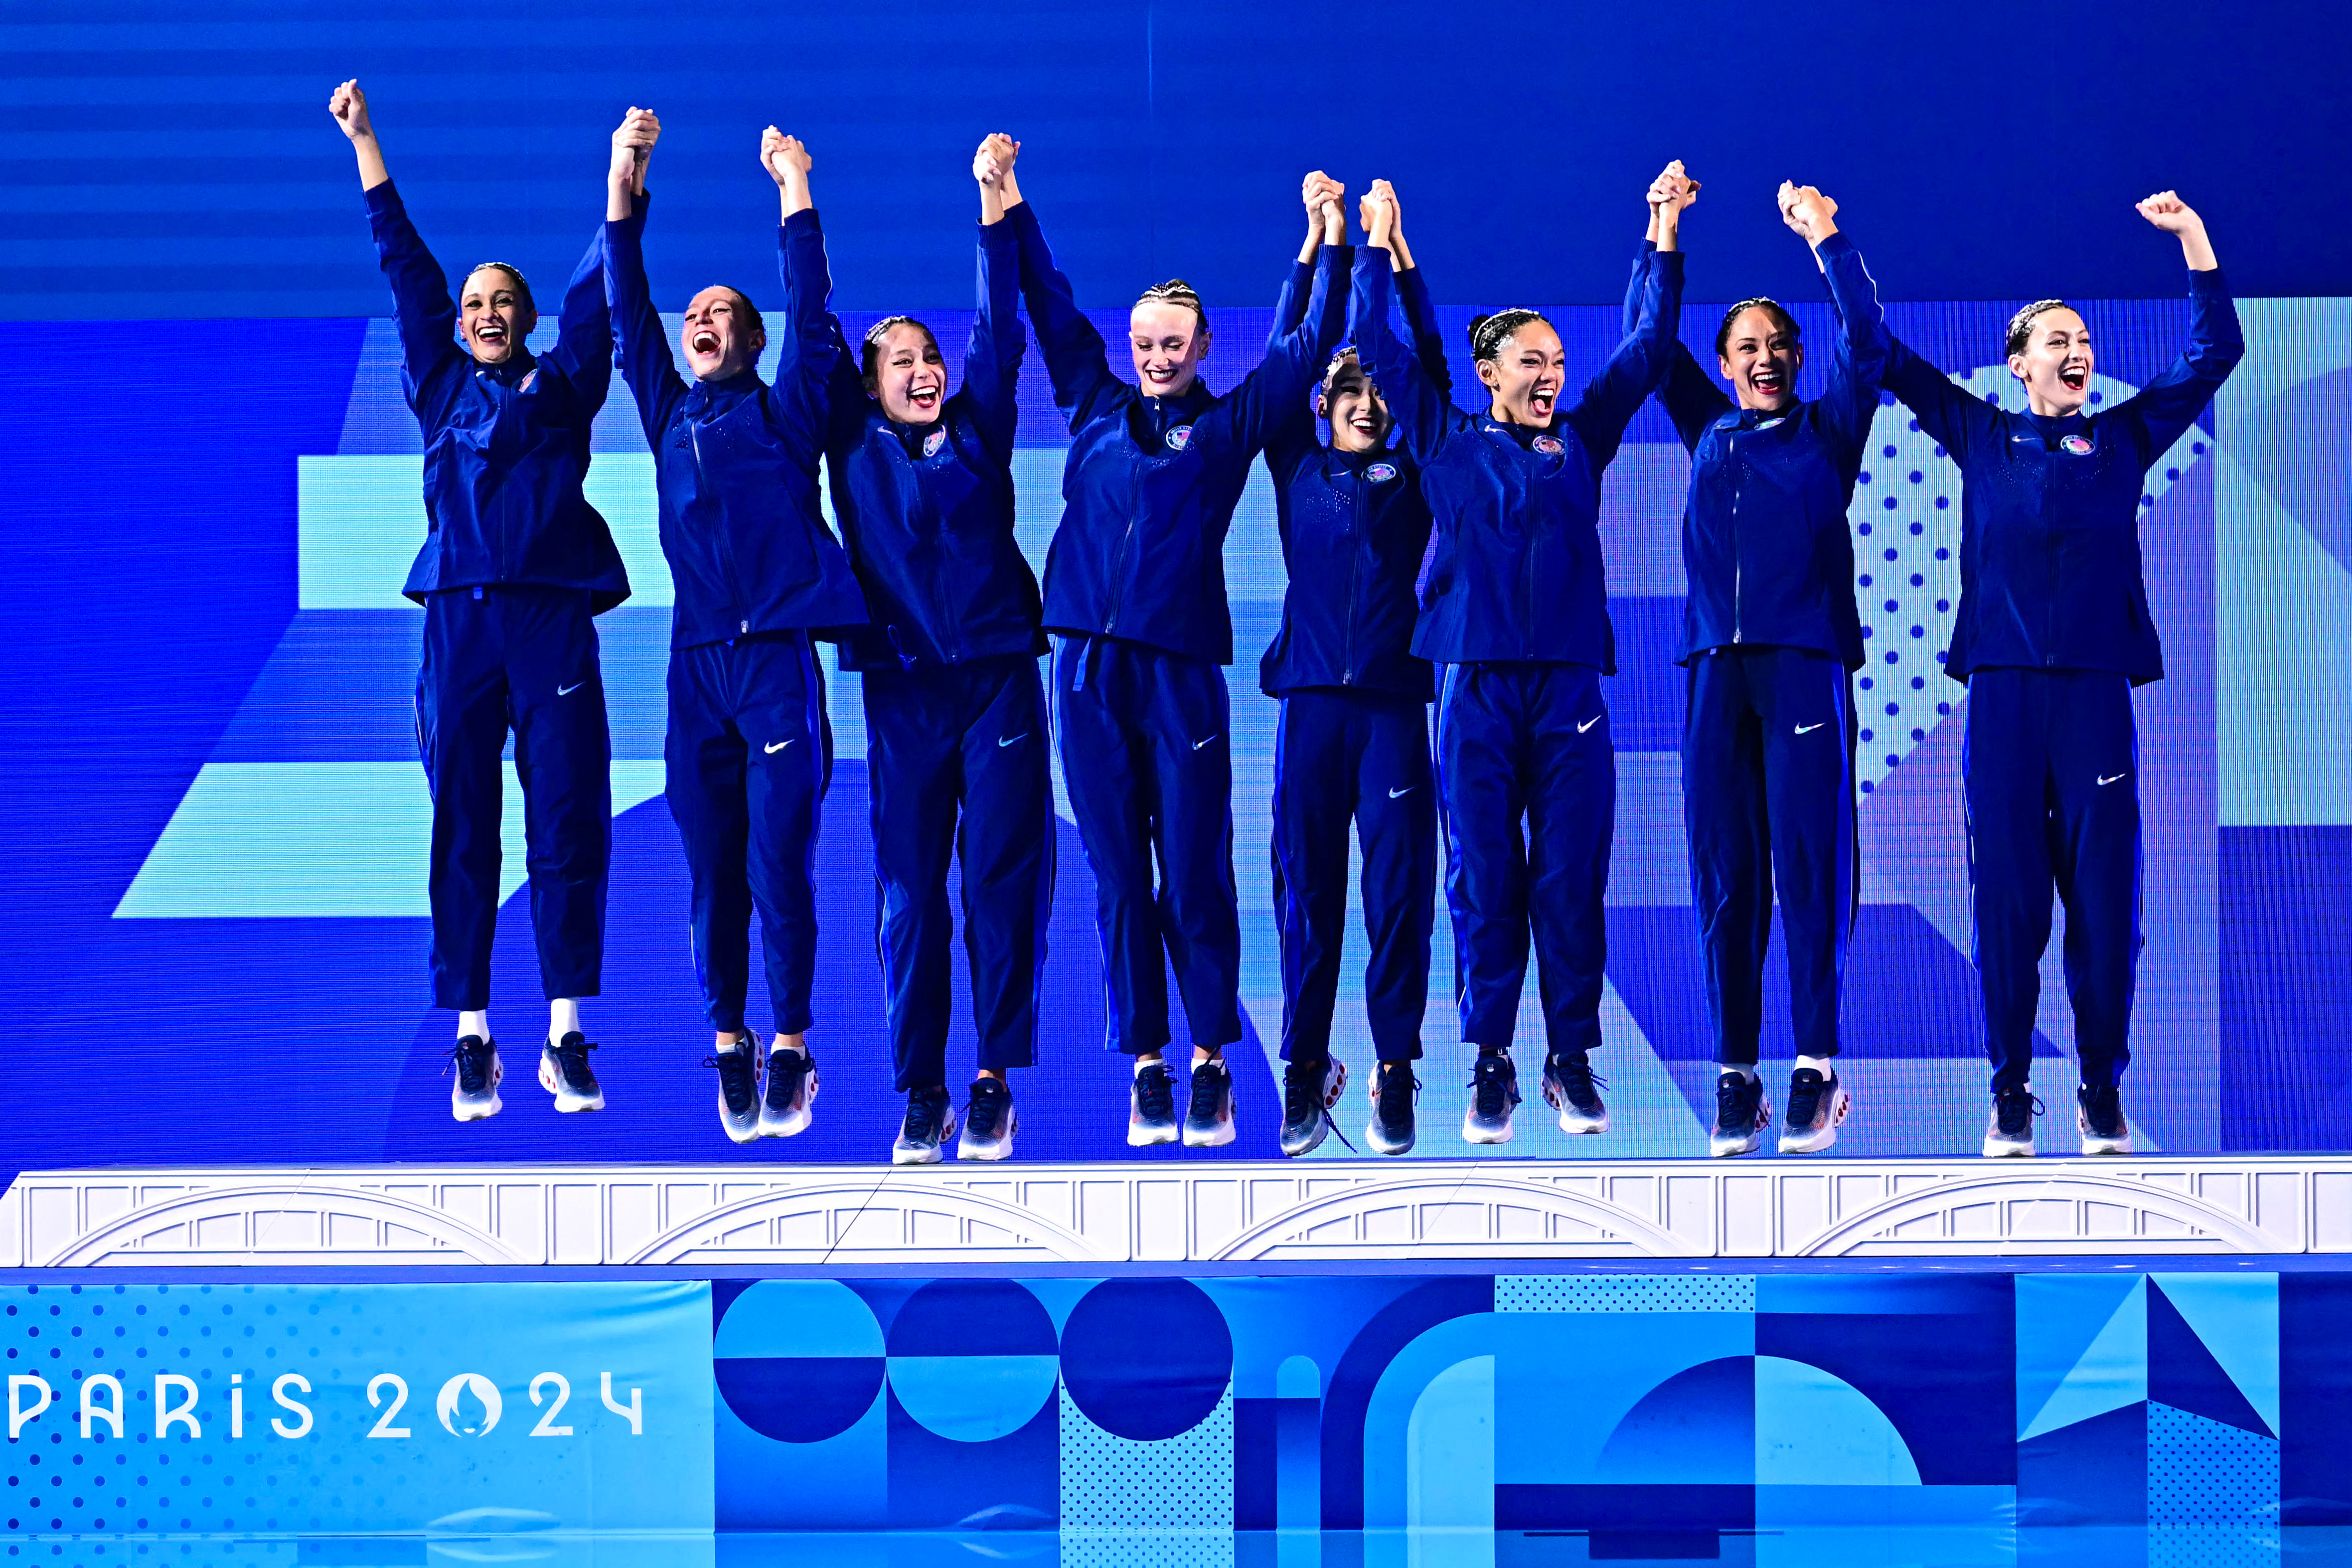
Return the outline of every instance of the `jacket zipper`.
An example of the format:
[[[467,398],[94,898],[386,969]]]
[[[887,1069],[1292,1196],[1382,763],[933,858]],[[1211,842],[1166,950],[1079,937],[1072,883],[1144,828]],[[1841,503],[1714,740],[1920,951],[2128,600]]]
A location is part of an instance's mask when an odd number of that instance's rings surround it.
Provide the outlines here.
[[[1356,629],[1362,558],[1367,541],[1364,515],[1367,486],[1360,470],[1356,475],[1354,503],[1354,538],[1351,544],[1350,585],[1347,602],[1343,649],[1343,686],[1353,684],[1353,634]]]
[[[950,598],[946,590],[945,518],[939,513],[930,490],[926,485],[922,469],[909,459],[916,485],[929,515],[935,544],[934,563],[930,575],[934,611],[940,625],[940,650],[946,663],[960,663],[963,657],[959,625]]]
[[[1734,565],[1734,614],[1733,644],[1740,643],[1742,636],[1742,612],[1744,602],[1744,563],[1739,547],[1738,514],[1740,500],[1744,493],[1744,460],[1735,436],[1731,443],[1735,479],[1729,530]]]
[[[743,606],[739,574],[725,521],[724,508],[717,506],[717,498],[712,496],[699,444],[699,426],[689,415],[687,419],[690,447],[695,464],[698,493],[711,499],[718,512],[715,532],[727,575],[730,593],[738,615],[740,634],[749,634],[749,619],[741,614]]]
[[[1130,465],[1130,495],[1128,521],[1113,561],[1111,601],[1103,629],[1103,636],[1115,635],[1118,619],[1123,605],[1125,574],[1140,506],[1140,465]]]

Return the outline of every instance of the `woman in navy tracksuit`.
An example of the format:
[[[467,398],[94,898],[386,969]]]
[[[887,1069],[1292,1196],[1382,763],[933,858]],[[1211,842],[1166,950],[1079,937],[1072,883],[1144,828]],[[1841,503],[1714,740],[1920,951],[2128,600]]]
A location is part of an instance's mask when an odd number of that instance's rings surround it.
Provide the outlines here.
[[[1266,444],[1287,577],[1281,629],[1261,661],[1261,689],[1280,701],[1273,807],[1273,882],[1285,987],[1283,1152],[1300,1156],[1322,1143],[1348,1071],[1328,1049],[1346,921],[1349,821],[1354,821],[1363,857],[1363,917],[1370,948],[1363,984],[1378,1061],[1369,1141],[1382,1154],[1410,1150],[1434,900],[1437,809],[1432,780],[1426,706],[1434,692],[1431,666],[1411,653],[1415,582],[1432,527],[1412,457],[1390,444],[1390,412],[1351,349],[1330,358],[1316,405],[1300,403],[1276,426]],[[1428,291],[1397,224],[1389,229],[1399,289],[1422,366],[1442,390],[1451,382]],[[1346,234],[1336,185],[1326,181],[1308,189],[1309,244],[1339,247]],[[1307,290],[1287,288],[1276,308],[1276,340],[1298,325]],[[1339,338],[1346,300],[1334,289],[1327,298],[1327,342]],[[1317,431],[1318,416],[1330,424],[1328,446]],[[1374,193],[1393,199],[1384,181]]]
[[[1565,364],[1559,337],[1537,312],[1515,310],[1473,321],[1471,344],[1490,406],[1475,416],[1454,407],[1388,327],[1391,263],[1381,226],[1357,257],[1349,320],[1351,337],[1394,411],[1435,522],[1412,651],[1441,666],[1436,769],[1447,841],[1462,1037],[1479,1048],[1463,1134],[1473,1143],[1507,1141],[1518,1096],[1509,1048],[1533,930],[1549,1039],[1543,1089],[1568,1132],[1602,1132],[1609,1123],[1588,1058],[1597,1043],[1605,949],[1603,906],[1614,810],[1613,752],[1598,680],[1615,668],[1597,530],[1600,478],[1632,417],[1663,374],[1678,321],[1682,268],[1675,208],[1658,209],[1658,253],[1646,271],[1638,322],[1572,406],[1558,407]]]
[[[1054,826],[1046,718],[1035,656],[1045,651],[1036,583],[1015,539],[1011,464],[1024,335],[1017,312],[1020,258],[1004,209],[1013,151],[1009,140],[992,136],[974,157],[983,211],[979,234],[979,309],[966,350],[961,387],[949,396],[945,362],[930,330],[908,317],[888,318],[866,333],[859,356],[837,359],[827,468],[836,513],[873,619],[843,640],[843,668],[862,671],[876,857],[877,933],[898,1090],[909,1097],[892,1158],[901,1163],[934,1162],[958,1126],[944,1069],[950,974],[948,870],[959,853],[980,1068],[962,1121],[960,1157],[998,1161],[1010,1155],[1017,1120],[1005,1071],[1034,1063],[1038,1000],[1054,878]]]
[[[733,1142],[796,1134],[807,1125],[818,1080],[806,1043],[816,934],[813,862],[822,800],[830,779],[831,739],[813,634],[864,621],[865,606],[846,556],[823,521],[816,483],[839,334],[830,314],[828,262],[806,178],[812,161],[797,141],[768,128],[761,159],[781,191],[780,264],[784,301],[774,382],[762,383],[755,366],[767,340],[760,313],[739,290],[706,288],[689,302],[680,341],[693,384],[680,378],[647,289],[641,247],[645,198],[633,195],[616,140],[604,236],[606,273],[620,360],[656,459],[661,540],[676,589],[669,673],[665,791],[691,868],[691,941],[715,1047],[721,1125]],[[775,1027],[761,1087],[760,1038],[745,1026],[751,914],[758,907]],[[633,110],[637,141],[648,150],[658,127]]]
[[[2081,1074],[2076,1121],[2084,1155],[2130,1153],[2132,1137],[2119,1103],[2138,949],[2141,837],[2132,687],[2162,679],[2162,656],[2143,580],[2137,527],[2145,475],[2191,428],[2244,352],[2235,310],[2200,216],[2168,190],[2137,205],[2146,219],[2179,238],[2189,270],[2190,338],[2184,354],[2127,400],[2088,413],[2093,354],[2084,321],[2060,300],[2039,300],[2015,314],[2005,347],[2027,405],[2017,413],[1967,394],[1899,342],[1893,342],[1885,381],[1963,474],[1962,593],[1945,671],[1969,686],[1963,757],[1975,931],[1993,1100],[1982,1152],[2030,1156],[2037,1102],[2028,1084],[2041,957],[2049,939],[2053,887],[2067,910],[2063,956]]]
[[[1680,660],[1687,670],[1683,762],[1686,834],[1704,972],[1720,1069],[1709,1152],[1723,1157],[1754,1151],[1772,1116],[1757,1068],[1765,959],[1776,890],[1785,932],[1797,1052],[1780,1151],[1804,1153],[1830,1147],[1851,1100],[1836,1072],[1841,975],[1858,901],[1851,675],[1863,660],[1847,511],[1875,415],[1888,338],[1870,273],[1818,190],[1782,185],[1783,218],[1812,245],[1842,322],[1822,398],[1805,403],[1796,394],[1804,354],[1796,321],[1772,300],[1746,300],[1727,311],[1717,336],[1718,369],[1737,397],[1725,395],[1678,341],[1659,398],[1695,459],[1682,533],[1688,592]],[[1671,171],[1663,179],[1680,201],[1696,189]]]
[[[490,958],[499,897],[501,752],[510,729],[524,800],[531,913],[551,1020],[539,1072],[559,1111],[594,1110],[604,1104],[579,1023],[578,1000],[599,993],[611,834],[608,736],[593,616],[629,596],[626,574],[605,522],[583,496],[592,423],[610,386],[609,331],[595,247],[566,288],[556,344],[538,357],[523,346],[537,320],[526,282],[503,263],[477,267],[454,301],[445,274],[413,226],[388,174],[356,80],[337,89],[330,109],[354,146],[381,264],[392,286],[406,397],[424,431],[427,534],[403,591],[425,607],[423,664],[416,691],[417,735],[434,805],[429,877],[435,1005],[458,1011],[452,1111],[462,1121],[497,1114],[502,1071],[488,1021]]]
[[[1314,385],[1330,257],[1317,264],[1303,319],[1227,396],[1213,395],[1197,377],[1210,335],[1197,295],[1180,280],[1149,289],[1130,313],[1129,345],[1140,387],[1112,375],[1102,337],[1079,310],[1043,238],[1033,206],[1006,191],[1029,314],[1072,438],[1064,480],[1065,511],[1050,549],[1044,588],[1044,626],[1055,635],[1053,705],[1066,790],[1097,886],[1108,1004],[1108,1045],[1136,1058],[1127,1138],[1137,1147],[1176,1139],[1163,963],[1173,966],[1193,1040],[1195,1058],[1183,1141],[1198,1147],[1233,1140],[1233,1084],[1221,1047],[1240,1038],[1238,917],[1233,873],[1229,709],[1222,666],[1233,656],[1221,551],[1249,468],[1275,423]]]

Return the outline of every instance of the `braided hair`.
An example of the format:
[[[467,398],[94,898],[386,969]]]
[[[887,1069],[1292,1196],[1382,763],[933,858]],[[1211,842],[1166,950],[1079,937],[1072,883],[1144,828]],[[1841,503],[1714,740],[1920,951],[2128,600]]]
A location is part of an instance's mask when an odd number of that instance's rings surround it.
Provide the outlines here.
[[[530,285],[520,269],[510,264],[496,261],[488,261],[476,265],[467,274],[467,279],[482,270],[499,270],[508,275],[511,280],[520,306],[536,316],[537,310]]]
[[[1148,288],[1136,301],[1137,306],[1151,303],[1167,303],[1188,309],[1194,314],[1197,330],[1204,333],[1208,331],[1204,308],[1199,293],[1181,277]]]
[[[1786,333],[1793,344],[1801,346],[1801,329],[1792,316],[1775,300],[1759,296],[1742,300],[1729,308],[1723,317],[1716,340],[1716,349],[1719,358],[1725,358],[1732,329],[1738,317],[1752,309],[1764,310],[1775,321],[1778,330]]]
[[[2030,342],[2034,321],[2041,315],[2054,310],[2070,308],[2064,300],[2051,298],[2037,300],[2021,309],[2011,317],[2007,329],[2005,356],[2015,356],[2024,352]]]
[[[900,314],[887,317],[875,323],[864,335],[861,347],[861,374],[869,378],[876,373],[884,339],[892,329],[900,325],[911,325],[923,332],[936,351],[937,338],[927,324],[908,315]]]
[[[1548,319],[1535,310],[1514,308],[1474,318],[1469,325],[1468,333],[1475,361],[1496,361],[1503,343],[1520,328],[1531,322],[1548,322]]]

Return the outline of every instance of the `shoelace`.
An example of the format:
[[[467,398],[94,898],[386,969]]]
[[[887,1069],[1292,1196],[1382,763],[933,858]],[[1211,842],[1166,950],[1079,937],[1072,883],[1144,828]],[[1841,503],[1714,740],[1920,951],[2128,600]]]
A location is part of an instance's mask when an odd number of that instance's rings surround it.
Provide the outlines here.
[[[1500,1116],[1508,1106],[1519,1102],[1509,1057],[1498,1052],[1481,1054],[1475,1065],[1472,1084],[1475,1113],[1484,1119]]]
[[[767,1105],[779,1110],[789,1109],[797,1099],[802,1082],[813,1068],[813,1059],[805,1051],[774,1050],[769,1055],[766,1096]]]
[[[1285,1067],[1285,1124],[1294,1124],[1310,1115],[1319,1117],[1328,1133],[1337,1137],[1352,1152],[1356,1152],[1352,1143],[1331,1116],[1329,1107],[1322,1100],[1323,1075],[1328,1062],[1291,1062]]]
[[[1231,1090],[1231,1079],[1222,1058],[1212,1058],[1195,1064],[1192,1074],[1190,1116],[1197,1120],[1215,1120],[1220,1117]]]
[[[966,1131],[976,1139],[991,1139],[996,1135],[1005,1110],[1011,1103],[1010,1089],[999,1079],[982,1078],[975,1080],[971,1089],[966,1121]]]
[[[2122,1121],[2118,1089],[2114,1086],[2087,1087],[2081,1095],[2081,1105],[2091,1131],[2099,1137],[2111,1137],[2119,1132]]]
[[[1374,1099],[1375,1113],[1384,1129],[1392,1132],[1401,1131],[1409,1122],[1421,1084],[1409,1067],[1397,1068],[1376,1072]]]
[[[592,1092],[596,1087],[596,1080],[588,1061],[586,1053],[599,1048],[597,1045],[584,1041],[579,1045],[559,1042],[553,1049],[559,1070],[567,1085],[578,1092]]]
[[[721,1089],[730,1112],[741,1116],[757,1103],[756,1082],[756,1061],[752,1049],[748,1045],[737,1050],[714,1054],[704,1058],[701,1065],[719,1071]]]
[[[1135,1082],[1139,1109],[1144,1120],[1150,1123],[1162,1123],[1173,1119],[1173,1074],[1164,1062],[1146,1064],[1136,1076]]]
[[[462,1039],[445,1054],[454,1064],[461,1091],[469,1095],[482,1093],[487,1084],[488,1065],[495,1048],[487,1041],[469,1049]]]
[[[2028,1089],[2020,1088],[2002,1091],[1997,1099],[1997,1126],[2002,1134],[2012,1137],[2030,1131],[2033,1119],[2043,1114],[2045,1109],[2042,1101]]]
[[[1744,1076],[1727,1074],[1718,1079],[1717,1125],[1724,1131],[1746,1131],[1752,1126],[1761,1087],[1760,1080],[1748,1080]]]
[[[1827,1079],[1817,1074],[1806,1072],[1793,1075],[1790,1087],[1788,1117],[1790,1125],[1793,1127],[1810,1126],[1818,1114],[1821,1098],[1827,1091]]]
[[[1571,1056],[1554,1056],[1548,1060],[1547,1071],[1559,1084],[1564,1095],[1580,1112],[1591,1113],[1601,1106],[1597,1089],[1606,1087],[1606,1080],[1594,1072],[1585,1058]]]
[[[903,1136],[908,1141],[927,1145],[939,1142],[942,1121],[950,1100],[943,1089],[925,1089],[910,1092],[904,1121]]]

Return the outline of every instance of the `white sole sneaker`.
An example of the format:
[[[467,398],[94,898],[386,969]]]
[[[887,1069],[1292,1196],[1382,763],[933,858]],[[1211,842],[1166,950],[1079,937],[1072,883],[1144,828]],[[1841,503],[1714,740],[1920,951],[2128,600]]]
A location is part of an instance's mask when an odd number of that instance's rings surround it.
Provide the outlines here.
[[[799,1103],[782,1112],[776,1112],[768,1106],[763,1094],[757,1135],[763,1138],[782,1138],[794,1136],[806,1130],[813,1122],[813,1103],[820,1088],[818,1071],[812,1063],[805,1078]],[[772,1071],[772,1058],[777,1053],[771,1051],[770,1068]]]
[[[539,1069],[539,1080],[541,1088],[553,1097],[553,1109],[560,1113],[577,1113],[604,1110],[605,1100],[600,1083],[593,1093],[583,1094],[572,1089],[563,1079],[558,1068],[552,1047],[543,1047]]]
[[[1850,1112],[1852,1101],[1843,1086],[1834,1089],[1832,1105],[1826,1118],[1812,1127],[1800,1130],[1784,1129],[1780,1136],[1779,1152],[1784,1154],[1799,1154],[1821,1152],[1832,1146],[1836,1141],[1838,1129]]]
[[[1475,1107],[1465,1111],[1462,1131],[1463,1141],[1475,1145],[1494,1146],[1510,1142],[1515,1133],[1514,1117],[1507,1117],[1498,1127],[1478,1125]]]
[[[985,1142],[974,1142],[967,1121],[958,1142],[957,1156],[960,1161],[999,1162],[1011,1158],[1018,1123],[1017,1107],[1007,1107],[1003,1131],[994,1140]]]
[[[2080,1134],[2080,1152],[2085,1157],[2126,1156],[2134,1152],[2131,1132],[2127,1121],[2119,1134],[2111,1138],[2104,1138],[2094,1134],[2084,1121],[2078,1117],[2078,1131]]]
[[[926,1145],[907,1143],[903,1133],[893,1145],[891,1162],[894,1165],[915,1165],[942,1163],[945,1152],[944,1146],[958,1131],[956,1113],[951,1101],[945,1116],[938,1142]]]
[[[488,1119],[498,1115],[502,1110],[502,1100],[498,1090],[504,1076],[502,1063],[492,1054],[487,1085],[481,1095],[467,1097],[458,1085],[453,1084],[451,1094],[451,1110],[454,1121],[464,1122]]]

